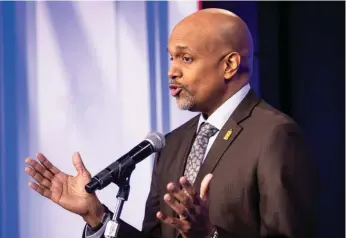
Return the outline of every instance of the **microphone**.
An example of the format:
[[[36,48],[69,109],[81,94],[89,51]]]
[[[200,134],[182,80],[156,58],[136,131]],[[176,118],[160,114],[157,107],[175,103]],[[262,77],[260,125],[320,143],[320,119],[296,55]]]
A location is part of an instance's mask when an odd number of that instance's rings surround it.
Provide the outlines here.
[[[153,132],[148,134],[144,140],[126,154],[111,164],[106,168],[93,177],[89,183],[85,186],[85,190],[90,194],[97,190],[101,190],[107,186],[112,182],[116,183],[120,180],[126,178],[132,172],[135,167],[135,165],[153,153],[160,152],[165,145],[165,138],[163,134],[157,132]]]

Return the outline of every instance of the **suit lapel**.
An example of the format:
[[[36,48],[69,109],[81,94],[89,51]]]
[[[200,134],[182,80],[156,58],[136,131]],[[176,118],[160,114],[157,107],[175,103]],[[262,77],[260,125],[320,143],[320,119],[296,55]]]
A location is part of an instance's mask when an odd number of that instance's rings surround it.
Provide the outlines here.
[[[196,191],[199,191],[201,182],[206,175],[213,172],[217,164],[229,146],[231,145],[242,130],[242,128],[239,123],[249,117],[253,109],[259,101],[259,100],[251,89],[244,99],[239,105],[228,120],[220,131],[209,152],[204,162],[201,167],[194,184]]]

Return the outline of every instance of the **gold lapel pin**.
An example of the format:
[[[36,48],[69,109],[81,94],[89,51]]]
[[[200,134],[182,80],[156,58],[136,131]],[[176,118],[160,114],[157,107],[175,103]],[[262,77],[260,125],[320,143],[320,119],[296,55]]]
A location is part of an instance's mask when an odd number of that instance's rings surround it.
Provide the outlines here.
[[[232,129],[230,130],[228,130],[225,135],[223,139],[226,140],[227,140],[231,137],[232,133]]]

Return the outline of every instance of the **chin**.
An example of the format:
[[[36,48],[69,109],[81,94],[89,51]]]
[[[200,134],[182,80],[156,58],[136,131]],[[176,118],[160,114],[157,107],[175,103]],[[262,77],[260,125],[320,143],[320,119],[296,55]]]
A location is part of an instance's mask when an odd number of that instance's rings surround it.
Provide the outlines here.
[[[177,99],[177,105],[179,109],[184,110],[190,111],[193,112],[195,111],[195,105],[192,101]]]

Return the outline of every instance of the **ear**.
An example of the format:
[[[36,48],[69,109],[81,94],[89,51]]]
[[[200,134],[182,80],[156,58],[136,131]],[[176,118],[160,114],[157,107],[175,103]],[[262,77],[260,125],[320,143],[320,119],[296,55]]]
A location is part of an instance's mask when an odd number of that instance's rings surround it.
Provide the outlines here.
[[[225,80],[230,80],[238,70],[240,63],[241,58],[239,54],[235,52],[232,52],[225,57],[224,70],[224,76]]]

